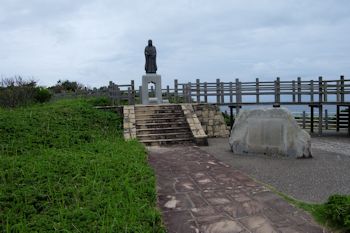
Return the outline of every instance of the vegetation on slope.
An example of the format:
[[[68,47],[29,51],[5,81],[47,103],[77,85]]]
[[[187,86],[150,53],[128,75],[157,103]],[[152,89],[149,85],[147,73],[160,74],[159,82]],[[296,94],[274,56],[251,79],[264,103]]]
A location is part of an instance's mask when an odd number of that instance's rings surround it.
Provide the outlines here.
[[[277,191],[277,190],[270,186],[269,188],[281,196],[286,200],[296,206],[310,213],[318,223],[332,230],[332,232],[342,233],[346,233],[350,232],[350,195],[338,195],[340,194],[331,195],[325,203],[318,204],[314,203],[309,203],[297,200],[283,193]]]
[[[93,109],[91,104],[83,100],[69,100],[53,103],[13,109],[0,109],[0,232],[50,232],[54,231],[67,232],[163,232],[159,211],[155,208],[156,204],[155,178],[153,172],[147,163],[144,147],[135,141],[125,142],[121,136],[121,119],[114,113]]]

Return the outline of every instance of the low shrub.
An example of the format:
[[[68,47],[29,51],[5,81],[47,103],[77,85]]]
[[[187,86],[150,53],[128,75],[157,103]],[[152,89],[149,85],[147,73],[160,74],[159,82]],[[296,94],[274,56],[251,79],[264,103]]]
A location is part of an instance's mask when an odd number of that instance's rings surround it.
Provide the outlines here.
[[[36,102],[42,103],[47,102],[51,99],[52,95],[50,91],[48,89],[44,88],[37,88],[37,91],[35,97]]]
[[[22,79],[21,77],[13,77],[11,78],[5,78],[0,81],[0,107],[11,108],[22,106],[26,106],[37,102],[42,103],[46,102],[50,100],[52,96],[51,92],[47,89],[42,87],[37,87],[37,83],[32,80],[27,81]]]
[[[56,85],[48,88],[54,92],[54,93],[71,92],[75,92],[80,91],[84,89],[84,85],[81,84],[75,81],[71,81],[67,80],[63,81],[59,80]]]
[[[222,114],[224,118],[226,125],[229,126],[231,125],[230,115],[225,111],[226,112],[222,112]],[[233,115],[233,119],[234,121],[234,117]]]
[[[106,97],[100,97],[96,98],[93,98],[89,100],[90,101],[88,102],[94,106],[106,106],[111,105],[111,101]]]
[[[23,80],[21,77],[14,77],[12,78],[6,78],[1,80],[0,83],[0,107],[9,107],[11,108],[19,106],[24,106],[32,103],[35,102],[35,96],[37,91],[36,88],[36,82],[32,80],[28,81]]]
[[[332,225],[341,229],[345,231],[346,232],[350,232],[350,196],[342,195],[333,195],[328,198],[328,200],[324,205],[323,212],[325,220],[326,219],[330,221]]]

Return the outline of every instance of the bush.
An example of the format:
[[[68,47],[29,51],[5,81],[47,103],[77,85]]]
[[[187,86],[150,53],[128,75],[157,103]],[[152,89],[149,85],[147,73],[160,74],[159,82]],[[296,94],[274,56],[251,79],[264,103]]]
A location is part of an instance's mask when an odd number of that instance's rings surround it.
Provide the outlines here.
[[[346,232],[350,232],[350,196],[340,195],[334,195],[329,197],[327,202],[324,205],[324,217],[330,221],[332,225],[333,225],[342,229]]]
[[[75,81],[71,81],[67,80],[63,81],[59,80],[55,86],[54,86],[48,88],[53,91],[53,92],[57,94],[58,93],[72,92],[76,92],[84,90],[84,85],[81,84]]]
[[[44,88],[37,88],[37,92],[35,96],[35,100],[40,103],[48,102],[51,99],[52,95],[48,89]]]
[[[19,77],[7,78],[1,80],[0,85],[0,106],[3,107],[14,107],[27,105],[32,103],[35,102],[35,96],[37,91],[36,88],[36,82],[32,80],[28,81],[23,80],[20,76]]]
[[[231,119],[230,121],[230,115],[225,111],[226,112],[222,112],[222,114],[224,118],[225,122],[227,126],[231,126],[231,121],[230,123]],[[233,119],[234,121],[234,117],[233,115]]]
[[[32,80],[26,81],[19,76],[17,77],[7,78],[0,80],[0,107],[8,107],[12,108],[20,106],[26,106],[37,102],[42,103],[46,102],[50,100],[52,96],[51,92],[48,89],[36,86],[36,82]]]
[[[96,97],[98,98],[94,98],[90,100],[89,99],[89,103],[93,105],[94,106],[106,106],[111,105],[111,101],[106,97]]]

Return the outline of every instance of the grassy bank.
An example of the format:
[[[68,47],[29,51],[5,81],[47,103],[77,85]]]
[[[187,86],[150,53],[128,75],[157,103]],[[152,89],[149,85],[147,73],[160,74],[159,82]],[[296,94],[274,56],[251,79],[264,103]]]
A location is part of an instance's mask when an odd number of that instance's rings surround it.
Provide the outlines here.
[[[163,232],[160,220],[160,215],[155,206],[156,201],[155,180],[153,172],[147,163],[146,156],[143,146],[134,141],[126,142],[121,138],[121,119],[114,113],[95,110],[88,101],[80,100],[68,100],[48,104],[10,110],[0,109],[0,232],[50,232],[54,231],[67,232]]]
[[[280,192],[276,189],[268,184],[262,183],[256,180],[258,182],[269,188],[269,189],[283,198],[290,203],[299,208],[304,210],[313,216],[314,220],[323,226],[335,233],[346,233],[350,232],[350,195],[338,195],[336,194],[329,197],[325,203],[309,203],[295,199],[288,195],[284,193]]]

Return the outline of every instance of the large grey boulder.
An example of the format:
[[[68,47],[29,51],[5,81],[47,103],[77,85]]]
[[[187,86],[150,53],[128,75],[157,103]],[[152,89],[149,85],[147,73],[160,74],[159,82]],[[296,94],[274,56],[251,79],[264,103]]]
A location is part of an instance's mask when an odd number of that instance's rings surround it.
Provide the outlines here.
[[[243,110],[238,114],[230,134],[229,143],[233,152],[239,154],[250,153],[254,153],[270,155],[278,155],[301,158],[302,157],[311,157],[311,137],[305,130],[301,129],[292,115],[287,109],[281,108],[268,108],[264,109]]]

